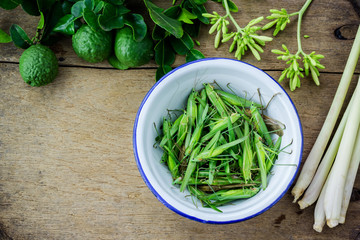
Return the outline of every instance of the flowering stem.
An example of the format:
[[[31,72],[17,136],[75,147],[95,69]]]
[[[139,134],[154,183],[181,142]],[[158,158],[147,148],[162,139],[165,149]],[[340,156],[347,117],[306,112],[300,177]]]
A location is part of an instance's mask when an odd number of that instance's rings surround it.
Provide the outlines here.
[[[296,55],[300,54],[301,52],[303,55],[307,55],[303,52],[301,42],[301,26],[303,14],[305,13],[310,4],[311,4],[312,0],[307,0],[305,4],[303,6],[298,13],[299,14],[298,18],[297,31],[297,35],[298,51]]]
[[[229,17],[232,22],[236,28],[238,32],[242,33],[241,34],[243,33],[242,28],[241,28],[233,17],[230,11],[229,4],[228,6],[228,1],[226,0],[222,1],[224,2],[224,6],[226,11],[226,16],[224,17]]]

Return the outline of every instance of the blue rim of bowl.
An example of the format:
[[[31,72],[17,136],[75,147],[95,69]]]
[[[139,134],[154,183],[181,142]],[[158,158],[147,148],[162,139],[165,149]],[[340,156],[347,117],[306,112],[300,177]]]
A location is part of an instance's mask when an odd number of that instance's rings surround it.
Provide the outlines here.
[[[134,154],[138,169],[145,183],[158,200],[164,205],[171,210],[178,214],[191,220],[209,224],[229,224],[244,221],[255,217],[263,213],[275,205],[286,193],[289,189],[296,177],[298,173],[302,157],[303,147],[303,131],[299,115],[297,110],[292,100],[288,94],[282,86],[273,78],[267,73],[261,69],[250,64],[239,60],[227,58],[205,58],[186,63],[179,66],[168,73],[155,83],[152,87],[147,93],[141,103],[136,116],[133,129],[133,146]],[[234,220],[224,221],[218,221],[206,220],[199,218],[186,214],[174,207],[163,199],[157,191],[153,187],[150,182],[147,178],[142,168],[138,154],[136,142],[137,142],[136,131],[138,123],[139,116],[144,105],[151,94],[156,87],[165,79],[174,72],[189,65],[205,61],[212,61],[215,60],[220,60],[233,61],[245,64],[258,70],[263,72],[273,80],[281,89],[284,92],[291,103],[296,114],[301,135],[301,147],[300,154],[296,170],[291,180],[285,190],[270,204],[266,207],[260,211],[254,214],[244,218]]]

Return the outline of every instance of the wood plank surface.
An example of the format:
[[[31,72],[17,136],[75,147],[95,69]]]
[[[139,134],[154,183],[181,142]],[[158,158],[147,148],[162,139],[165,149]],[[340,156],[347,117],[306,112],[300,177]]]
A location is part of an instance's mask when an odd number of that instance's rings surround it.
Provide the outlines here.
[[[350,2],[346,0],[331,1],[325,0],[316,0],[311,5],[304,17],[301,31],[303,35],[309,35],[310,38],[302,40],[304,51],[309,53],[313,51],[324,55],[325,59],[321,62],[326,66],[325,72],[341,72],[344,68],[348,54],[351,47],[351,38],[355,36],[359,17]],[[239,0],[234,2],[239,6],[239,12],[234,14],[240,25],[244,26],[252,19],[261,16],[269,16],[269,9],[275,8],[279,9],[283,7],[287,9],[289,13],[299,11],[304,1],[290,0],[278,0],[274,1],[264,0]],[[263,60],[259,62],[250,54],[245,55],[243,60],[263,69],[284,69],[284,63],[276,59],[276,55],[270,53],[271,49],[281,49],[281,46],[284,42],[293,53],[297,50],[296,33],[297,21],[294,17],[288,27],[271,42],[265,46],[264,52],[261,56]],[[24,13],[21,8],[16,8],[15,10],[5,11],[1,9],[0,27],[5,30],[10,28],[11,24],[19,24],[27,32],[29,36],[34,36],[39,17],[30,16]],[[61,40],[51,47],[55,52],[61,65],[72,66],[87,66],[102,67],[106,68],[111,67],[106,61],[102,63],[92,64],[84,61],[78,58],[72,49],[70,37],[62,37]],[[214,49],[213,44],[214,36],[207,34],[210,26],[202,26],[200,35],[198,39],[201,44],[199,48],[206,57],[225,57],[232,58],[234,54],[228,53],[229,44],[223,44],[219,49]],[[3,44],[0,50],[0,61],[4,62],[17,62],[23,50],[17,48],[11,43],[7,44]],[[349,40],[340,40],[335,37],[334,31],[344,25]],[[129,1],[130,6],[141,6],[143,8],[133,7],[146,18],[147,14],[144,8],[142,1],[136,0],[134,1]],[[225,12],[216,3],[209,1],[207,8],[209,12],[215,10],[221,13]],[[154,1],[160,6],[169,7],[169,2],[165,1]],[[180,56],[176,59],[175,66],[184,63],[184,58]],[[154,67],[155,63],[152,61],[143,67]],[[271,30],[263,34],[271,37]],[[151,29],[152,22],[148,21]]]
[[[18,60],[22,52],[11,44],[0,44],[0,239],[221,239],[360,239],[360,174],[358,173],[354,188],[353,200],[350,204],[346,223],[333,229],[325,227],[321,235],[312,229],[314,206],[299,211],[289,192],[274,206],[264,213],[248,221],[226,225],[202,224],[182,217],[163,206],[148,189],[140,176],[134,159],[132,145],[132,133],[135,116],[142,99],[154,83],[156,64],[152,62],[140,68],[122,71],[111,68],[108,63],[90,64],[78,58],[72,50],[70,38],[64,38],[52,47],[60,61],[59,75],[53,83],[40,88],[33,88],[23,82],[18,71]],[[304,161],[317,137],[327,113],[336,90],[352,44],[353,25],[359,24],[359,17],[350,1],[344,0],[332,1],[318,0],[313,2],[304,19],[303,33],[310,35],[310,39],[303,40],[304,48],[325,54],[324,64],[328,67],[321,73],[321,84],[318,88],[308,79],[304,79],[300,89],[290,93],[286,82],[282,83],[297,107],[304,131]],[[273,48],[279,48],[284,41],[291,48],[296,48],[294,21],[287,30],[266,47],[262,62],[258,62],[249,55],[243,60],[266,70],[273,78],[278,78],[284,65],[269,52]],[[284,7],[290,11],[298,11],[303,1],[237,0],[236,4],[241,7],[237,19],[244,22],[258,16],[267,14],[268,9]],[[36,27],[38,17],[28,17],[20,8],[10,11],[0,10],[0,29],[6,29],[13,23],[21,24],[27,32]],[[224,46],[216,50],[212,47],[213,36],[209,37],[205,25],[199,38],[201,45],[199,49],[208,57],[232,57]],[[340,26],[350,26],[344,29],[350,40],[338,40],[333,31]],[[210,0],[207,9],[220,11],[220,7]],[[358,69],[349,88],[352,93],[360,71]],[[184,59],[178,58],[175,65],[181,65]],[[133,5],[142,5],[142,1],[133,1]],[[155,1],[160,5],[166,1]]]

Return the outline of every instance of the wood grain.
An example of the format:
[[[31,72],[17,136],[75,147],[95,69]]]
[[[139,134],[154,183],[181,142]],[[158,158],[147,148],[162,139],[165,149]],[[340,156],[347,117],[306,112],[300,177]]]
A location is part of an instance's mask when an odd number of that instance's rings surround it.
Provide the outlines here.
[[[325,228],[323,233],[319,234],[312,230],[314,206],[300,211],[288,192],[272,209],[248,221],[226,225],[212,225],[195,222],[182,217],[168,209],[158,201],[146,186],[139,173],[134,159],[132,145],[132,130],[137,110],[144,96],[154,83],[156,65],[152,62],[140,68],[121,71],[109,67],[108,63],[90,64],[78,58],[72,50],[70,38],[63,38],[52,48],[60,60],[59,75],[52,84],[39,88],[33,88],[23,82],[18,71],[18,60],[22,52],[11,44],[0,44],[0,239],[176,239],[306,239],[335,240],[360,238],[360,172],[355,183],[353,200],[350,205],[346,223],[333,229]],[[312,38],[303,40],[305,50],[314,50],[325,55],[324,63],[327,67],[321,74],[321,84],[318,88],[307,78],[303,79],[301,88],[291,93],[286,81],[282,83],[296,106],[302,123],[304,138],[304,160],[309,153],[328,111],[337,87],[353,41],[336,39],[333,30],[346,24],[359,24],[359,19],[350,2],[345,0],[333,1],[318,0],[313,2],[304,19],[303,32]],[[273,48],[280,48],[283,41],[292,49],[296,49],[295,35],[296,21],[293,21],[287,30],[267,46],[261,62],[256,62],[252,56],[246,56],[244,60],[266,70],[268,74],[277,79],[284,66],[269,51]],[[241,11],[235,17],[244,24],[252,18],[269,13],[267,9],[284,7],[291,11],[298,11],[303,1],[236,0]],[[19,8],[11,11],[0,10],[0,29],[6,29],[13,23],[19,24],[30,33],[39,18],[26,15]],[[204,27],[199,38],[201,51],[208,57],[231,57],[224,45],[215,51],[213,47],[213,36],[207,36],[208,27]],[[348,91],[353,92],[360,71],[358,70]],[[209,11],[222,9],[210,0],[208,4]],[[131,1],[132,6],[142,5],[142,1]],[[184,59],[179,57],[174,65],[180,65]],[[153,1],[160,5],[168,3],[164,1]]]
[[[17,72],[17,64],[1,64],[2,74],[0,80],[1,149],[0,154],[0,220],[4,225],[8,235],[15,239],[161,239],[221,238],[233,239],[240,235],[250,239],[261,239],[268,232],[272,233],[271,239],[305,239],[309,236],[314,236],[312,230],[312,207],[300,212],[289,194],[267,212],[246,222],[220,226],[195,223],[177,215],[159,203],[147,188],[139,174],[132,154],[132,128],[137,109],[147,90],[152,86],[154,70],[131,70],[124,72],[114,70],[71,68],[61,68],[59,78],[53,83],[41,88],[31,88],[24,84]],[[339,76],[335,74],[325,74],[328,80],[323,86],[317,89],[311,100],[304,100],[303,95],[315,91],[311,83],[304,83],[299,92],[290,94],[298,110],[303,124],[305,141],[304,156],[308,154],[330,104],[324,96],[334,95]],[[344,235],[348,235],[358,227],[360,206],[358,201],[350,205],[348,221],[344,226],[331,230],[326,229],[321,235],[315,235],[320,239],[343,239]],[[272,76],[277,76],[280,72],[269,72]],[[358,179],[355,187],[360,188],[360,183]]]
[[[313,51],[324,55],[325,59],[321,62],[326,66],[325,72],[342,72],[344,68],[352,43],[351,36],[349,40],[340,40],[335,37],[334,30],[344,25],[349,25],[351,29],[360,22],[357,13],[349,1],[343,0],[337,1],[317,0],[312,3],[303,20],[302,29],[302,35],[309,35],[310,38],[302,40],[304,51],[309,53]],[[264,47],[265,52],[261,55],[263,60],[259,62],[250,54],[244,55],[243,60],[263,69],[275,69],[280,70],[285,67],[284,62],[277,60],[275,55],[271,53],[271,49],[281,49],[281,44],[285,43],[294,54],[297,49],[296,34],[297,21],[294,17],[288,27],[271,42]],[[234,16],[241,26],[245,26],[251,19],[261,16],[269,16],[268,10],[274,8],[279,9],[284,7],[290,12],[294,12],[299,11],[302,5],[302,1],[290,0],[279,0],[275,1],[263,0],[239,0],[235,1],[240,10]],[[34,35],[39,17],[28,16],[20,7],[14,10],[8,11],[0,10],[0,28],[6,31],[10,28],[11,24],[19,24],[30,36]],[[87,66],[107,68],[111,67],[106,61],[102,63],[92,64],[85,61],[77,57],[72,48],[70,37],[62,37],[59,41],[51,47],[57,55],[61,65],[69,66]],[[224,44],[217,49],[213,47],[214,36],[208,34],[209,26],[203,26],[198,39],[201,44],[199,48],[206,57],[222,57],[233,58],[233,54],[228,53],[229,44]],[[0,61],[4,62],[17,62],[23,50],[17,48],[11,43],[7,44],[3,44],[0,50]],[[141,13],[147,18],[149,18],[141,0],[130,1],[130,6],[136,11]],[[207,10],[211,12],[215,10],[224,15],[224,11],[219,4],[209,1],[207,4]],[[183,56],[178,56],[173,66],[177,66],[185,62]],[[163,7],[169,7],[170,3],[163,1],[153,1]],[[153,61],[142,67],[156,67],[155,62]],[[271,31],[266,31],[265,35],[271,36]],[[152,29],[152,25],[149,20],[149,29]]]

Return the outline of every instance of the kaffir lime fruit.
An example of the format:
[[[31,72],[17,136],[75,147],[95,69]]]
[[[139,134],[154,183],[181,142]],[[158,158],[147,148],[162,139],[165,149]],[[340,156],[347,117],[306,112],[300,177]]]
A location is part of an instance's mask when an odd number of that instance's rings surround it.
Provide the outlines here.
[[[117,59],[118,59],[122,69],[126,69],[131,67],[135,67],[143,65],[149,62],[154,55],[153,50],[153,42],[150,36],[146,35],[142,41],[135,41],[133,37],[133,30],[129,27],[125,27],[118,30],[115,37],[114,51]]]
[[[75,52],[78,56],[86,61],[93,63],[101,62],[108,58],[111,53],[112,49],[112,34],[101,29],[94,31],[90,26],[86,25],[82,25],[78,31],[72,36],[72,45]]]
[[[24,81],[28,84],[32,86],[42,86],[48,84],[54,80],[58,73],[58,62],[56,57],[53,51],[52,51],[47,47],[40,44],[31,46],[23,52],[19,60],[19,70],[22,77]]]

